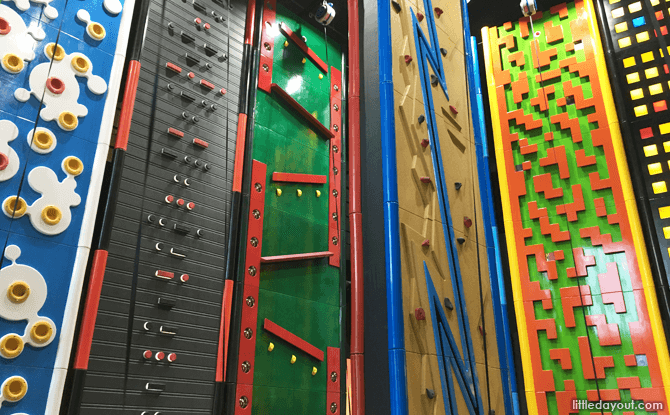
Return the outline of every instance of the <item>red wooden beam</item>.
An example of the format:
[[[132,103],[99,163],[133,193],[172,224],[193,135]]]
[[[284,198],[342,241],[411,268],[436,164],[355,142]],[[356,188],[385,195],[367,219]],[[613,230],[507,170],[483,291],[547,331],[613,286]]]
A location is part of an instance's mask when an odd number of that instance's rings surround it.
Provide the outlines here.
[[[303,107],[288,94],[285,90],[275,83],[271,83],[271,91],[275,93],[297,111],[308,123],[312,125],[312,127],[324,136],[329,139],[333,138],[334,134]]]
[[[319,184],[325,184],[327,181],[327,177],[324,175],[300,174],[296,173],[292,173],[274,172],[272,178],[273,181],[282,182],[300,183]]]
[[[303,39],[294,33],[284,22],[279,25],[280,30],[284,35],[290,39],[305,53],[316,66],[325,73],[329,72],[328,71],[326,63],[318,57],[314,51],[307,46]]]
[[[264,321],[264,329],[285,341],[320,361],[324,361],[324,352],[296,335],[292,333],[266,318]]]
[[[273,263],[282,262],[297,261],[315,259],[324,258],[333,256],[333,252],[316,252],[312,253],[295,254],[277,256],[265,257],[261,257],[261,263]]]

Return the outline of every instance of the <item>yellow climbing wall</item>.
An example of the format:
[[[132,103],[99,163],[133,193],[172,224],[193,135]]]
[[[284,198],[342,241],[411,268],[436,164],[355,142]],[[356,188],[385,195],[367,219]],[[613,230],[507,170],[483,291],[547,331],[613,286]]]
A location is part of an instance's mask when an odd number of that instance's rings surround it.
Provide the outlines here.
[[[420,23],[424,34],[429,38],[426,16],[432,14],[436,23],[440,47],[446,49],[446,55],[441,54],[450,100],[446,98],[439,86],[431,87],[453,227],[453,240],[457,247],[461,276],[484,413],[488,413],[487,372],[490,384],[491,406],[499,415],[504,413],[502,389],[489,284],[486,250],[479,196],[474,137],[468,92],[460,0],[436,0],[432,2],[433,10],[424,10],[424,0],[398,0],[400,11],[391,8],[391,25],[393,45],[393,73],[395,113],[402,275],[403,308],[407,369],[409,414],[445,414],[445,408],[424,269],[425,262],[443,306],[446,297],[454,304],[454,295],[449,268],[448,248],[445,242],[431,155],[430,143],[424,147],[428,134],[427,123],[418,121],[425,112],[415,45],[412,12],[425,16]],[[456,309],[444,311],[461,354],[461,337]],[[484,338],[481,333],[482,326],[479,278],[480,271],[485,314],[488,372],[485,367]],[[454,377],[454,397],[458,405],[458,413],[469,413]],[[419,307],[425,312],[425,320],[418,320],[414,314]],[[466,217],[474,223],[469,229],[465,224]],[[429,398],[427,388],[435,392],[434,399]],[[465,243],[458,244],[455,238],[465,238]],[[444,12],[438,17],[434,10],[438,8]],[[458,191],[456,182],[463,184]]]

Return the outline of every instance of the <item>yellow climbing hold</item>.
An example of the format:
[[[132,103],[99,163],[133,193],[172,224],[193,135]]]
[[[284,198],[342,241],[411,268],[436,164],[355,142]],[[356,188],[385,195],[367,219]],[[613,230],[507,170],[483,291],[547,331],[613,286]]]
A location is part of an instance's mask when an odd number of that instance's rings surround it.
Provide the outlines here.
[[[281,196],[282,194],[282,190],[278,188],[277,190],[276,188],[276,194],[277,196]]]
[[[274,343],[270,342],[268,346],[268,351],[271,352],[273,351],[274,347]]]
[[[297,196],[300,197],[302,196],[302,191],[301,189],[297,189]]]
[[[291,362],[290,360],[291,364],[294,364],[295,363],[297,359],[295,355],[292,355],[291,360]]]

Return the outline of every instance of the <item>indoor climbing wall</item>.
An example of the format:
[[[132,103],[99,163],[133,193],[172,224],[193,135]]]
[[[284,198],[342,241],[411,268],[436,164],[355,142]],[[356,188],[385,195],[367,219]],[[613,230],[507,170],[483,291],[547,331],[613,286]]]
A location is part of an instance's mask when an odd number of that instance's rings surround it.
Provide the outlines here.
[[[108,257],[97,308],[87,351],[77,355],[76,370],[86,370],[85,379],[76,375],[68,414],[205,414],[220,413],[216,406],[216,384],[221,382],[224,350],[222,327],[224,294],[235,145],[242,73],[242,53],[247,1],[192,0],[156,0],[140,4],[136,29],[141,33],[146,23],[146,34],[134,52],[139,59],[137,83],[132,86],[130,70],[124,99],[135,103],[131,118],[119,121],[129,129],[128,137],[117,137],[116,147],[128,145],[124,158],[116,151],[112,176],[119,184],[118,193],[109,193],[105,215],[114,207],[115,211],[103,231],[110,239],[100,248]],[[81,343],[86,341],[86,329],[82,328]],[[91,281],[100,276],[92,272]]]
[[[506,356],[498,347],[498,324],[499,297],[492,298],[488,257],[478,175],[477,152],[470,103],[467,61],[471,52],[466,3],[455,0],[393,1],[390,7],[394,117],[395,121],[395,155],[397,174],[396,202],[398,211],[402,296],[388,305],[402,318],[399,331],[389,322],[389,337],[396,343],[389,344],[389,358],[392,364],[406,359],[406,378],[402,377],[402,364],[391,370],[391,385],[401,385],[397,389],[399,413],[422,414],[457,414],[512,413]],[[387,253],[396,249],[387,247]]]
[[[574,399],[643,405],[622,413],[667,413],[668,354],[628,171],[591,0],[583,0],[561,5],[497,28],[483,28],[487,77],[511,274],[529,412],[542,414],[591,413],[586,409],[572,407]],[[654,402],[663,404],[663,410],[653,406]],[[650,101],[647,112],[655,112]]]
[[[134,1],[113,0],[79,1],[51,0],[13,0],[0,3],[0,197],[3,213],[0,217],[0,242],[3,252],[0,264],[0,414],[57,414],[70,357],[85,270],[87,264],[120,83]]]
[[[651,261],[659,277],[657,285],[667,287],[670,268],[670,195],[668,191],[668,180],[670,144],[670,122],[667,99],[670,82],[668,41],[669,4],[665,0],[625,1],[604,0],[599,3],[601,18],[605,25],[603,41],[605,47],[609,52],[611,75],[617,85],[615,99],[618,105],[620,119],[625,122],[622,130],[628,154],[632,174],[638,181],[632,184],[639,187],[637,197],[643,221],[649,229],[649,249],[654,251],[657,261]],[[660,306],[665,306],[660,297],[662,288],[657,287]]]
[[[345,191],[342,187],[345,155],[344,143],[343,56],[339,45],[327,39],[327,29],[319,29],[272,0],[265,0],[262,10],[258,79],[250,159],[250,176],[243,191],[248,197],[242,225],[244,250],[238,277],[243,294],[236,305],[241,319],[238,330],[232,330],[230,343],[235,355],[229,362],[228,370],[236,385],[228,400],[228,413],[261,415],[271,413],[318,414],[344,414],[344,319],[344,269],[341,248]]]

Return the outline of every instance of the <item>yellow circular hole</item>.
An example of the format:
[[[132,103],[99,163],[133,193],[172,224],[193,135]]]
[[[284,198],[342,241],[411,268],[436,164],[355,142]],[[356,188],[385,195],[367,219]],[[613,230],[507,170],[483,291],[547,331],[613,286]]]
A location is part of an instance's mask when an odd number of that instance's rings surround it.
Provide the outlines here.
[[[44,343],[50,340],[53,334],[53,330],[52,325],[45,321],[39,321],[32,326],[30,334],[33,341],[37,343]]]
[[[24,347],[24,344],[22,338],[14,334],[10,334],[12,335],[5,336],[0,343],[0,353],[3,357],[8,358],[14,358],[21,354]]]
[[[51,43],[46,46],[46,52],[48,57],[53,59],[57,61],[61,61],[65,56],[65,52],[61,45],[57,45],[57,46],[53,43]],[[55,51],[55,55],[54,52],[54,47],[56,48]]]
[[[7,198],[3,206],[5,213],[11,217],[18,218],[22,217],[25,213],[27,209],[27,204],[24,199],[14,196],[10,196],[12,197]]]
[[[37,131],[33,137],[33,144],[40,149],[45,150],[49,148],[53,145],[53,137],[48,133],[44,131]]]
[[[58,123],[61,128],[69,131],[73,130],[77,127],[78,123],[78,119],[73,113],[65,111],[60,114],[58,119]]]
[[[62,218],[62,214],[61,210],[57,207],[53,205],[48,205],[42,209],[41,217],[43,221],[48,225],[52,226],[58,224]]]
[[[9,71],[13,73],[18,73],[23,69],[24,65],[23,60],[16,55],[12,54],[6,54],[3,58],[3,64],[5,68]]]
[[[28,298],[30,294],[30,288],[28,284],[23,281],[16,281],[10,285],[7,292],[7,295],[10,300],[15,303],[21,303],[25,302]]]
[[[78,158],[74,156],[69,156],[64,161],[64,169],[68,174],[76,176],[82,173],[84,168],[82,161]]]
[[[104,27],[98,23],[90,23],[87,28],[89,35],[93,38],[97,40],[101,40],[105,37],[106,33]]]
[[[24,397],[27,392],[28,387],[27,383],[23,378],[16,376],[10,378],[5,382],[4,387],[2,392],[4,398],[8,401],[12,402],[16,402],[20,400]]]
[[[79,72],[84,73],[85,73],[90,69],[90,65],[87,59],[82,56],[76,56],[72,59],[71,63],[72,67]]]

